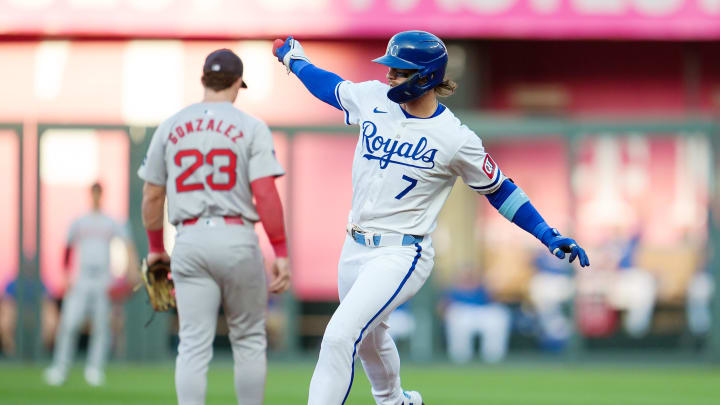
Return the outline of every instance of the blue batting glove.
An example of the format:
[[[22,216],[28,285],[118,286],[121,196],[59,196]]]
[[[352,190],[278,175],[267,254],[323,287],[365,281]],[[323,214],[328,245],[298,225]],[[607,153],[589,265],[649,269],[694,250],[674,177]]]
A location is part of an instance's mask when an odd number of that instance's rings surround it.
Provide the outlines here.
[[[273,44],[273,53],[278,59],[282,63],[286,66],[288,74],[291,72],[291,65],[293,61],[301,60],[307,62],[306,66],[310,61],[305,54],[303,48],[299,42],[290,36],[284,42],[280,39],[276,39]],[[300,68],[294,72],[297,74],[301,68]]]
[[[282,63],[285,56],[291,49],[291,42],[293,39],[291,35],[284,41],[281,39],[276,39],[273,45],[273,54],[277,57],[278,61]]]
[[[560,259],[564,259],[566,254],[569,253],[569,262],[572,263],[577,257],[581,267],[589,266],[589,259],[584,249],[580,247],[574,239],[562,236],[557,229],[553,228],[546,231],[541,240],[548,248],[551,253]]]

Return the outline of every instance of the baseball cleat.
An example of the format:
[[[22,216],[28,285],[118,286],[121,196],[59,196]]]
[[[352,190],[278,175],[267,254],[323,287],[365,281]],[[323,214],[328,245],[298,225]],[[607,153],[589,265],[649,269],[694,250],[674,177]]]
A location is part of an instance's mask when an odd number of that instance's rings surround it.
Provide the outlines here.
[[[98,387],[104,385],[105,381],[105,377],[102,371],[95,368],[86,368],[84,374],[85,379],[89,386]]]
[[[66,377],[65,373],[58,368],[50,367],[44,371],[43,376],[46,384],[52,386],[60,386],[64,384]]]
[[[405,400],[404,400],[402,405],[425,405],[419,392],[415,391],[403,391],[403,395],[405,396]]]

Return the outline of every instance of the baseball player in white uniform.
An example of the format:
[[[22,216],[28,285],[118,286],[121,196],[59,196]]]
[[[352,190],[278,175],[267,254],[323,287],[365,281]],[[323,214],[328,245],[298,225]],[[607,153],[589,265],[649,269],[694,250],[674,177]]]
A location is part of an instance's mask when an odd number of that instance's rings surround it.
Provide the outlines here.
[[[148,264],[160,260],[170,261],[179,318],[179,342],[175,378],[179,405],[199,405],[205,402],[207,369],[211,358],[219,306],[223,305],[233,352],[236,394],[240,405],[260,405],[263,401],[266,373],[266,344],[265,315],[268,291],[279,294],[290,287],[290,278],[282,206],[274,181],[285,172],[275,157],[271,133],[266,123],[233,107],[240,88],[248,87],[242,79],[243,65],[239,57],[227,48],[210,53],[204,63],[202,82],[205,89],[203,101],[186,107],[162,123],[154,134],[145,159],[137,174],[145,181],[143,193],[142,214],[149,241]],[[276,254],[271,283],[267,285],[262,257],[254,227],[261,220]],[[163,206],[167,195],[169,220],[178,230],[171,261],[163,246]]]
[[[403,391],[399,374],[400,363],[397,349],[387,331],[386,319],[391,311],[414,295],[428,278],[432,269],[434,252],[430,235],[435,228],[438,215],[457,177],[461,176],[467,185],[485,195],[501,214],[538,238],[560,259],[569,253],[571,262],[578,256],[581,266],[590,265],[587,256],[574,240],[562,236],[545,222],[524,193],[505,176],[484,148],[479,137],[460,122],[436,97],[453,94],[455,83],[444,78],[448,58],[445,44],[437,36],[421,31],[400,32],[390,39],[386,54],[373,61],[388,66],[387,83],[376,81],[353,83],[312,65],[299,42],[291,38],[275,41],[272,54],[298,77],[313,95],[343,112],[346,124],[360,126],[360,132],[352,166],[353,199],[348,219],[347,234],[338,267],[338,288],[341,302],[326,328],[317,364],[309,388],[308,405],[339,405],[345,403],[353,383],[355,359],[358,354],[370,382],[376,403],[386,405],[422,405],[423,399],[418,391]]]
[[[91,320],[91,335],[88,350],[87,362],[84,374],[87,383],[93,386],[103,385],[105,380],[104,369],[110,344],[110,321],[111,305],[108,291],[114,280],[110,270],[110,243],[113,238],[122,238],[126,244],[130,266],[137,262],[134,245],[130,240],[124,227],[101,211],[102,186],[97,182],[91,186],[92,211],[74,221],[69,229],[64,261],[64,266],[68,274],[71,254],[77,250],[79,269],[72,284],[64,298],[59,327],[57,333],[52,365],[45,372],[44,376],[47,383],[56,386],[64,383],[73,360],[78,334],[88,315]]]

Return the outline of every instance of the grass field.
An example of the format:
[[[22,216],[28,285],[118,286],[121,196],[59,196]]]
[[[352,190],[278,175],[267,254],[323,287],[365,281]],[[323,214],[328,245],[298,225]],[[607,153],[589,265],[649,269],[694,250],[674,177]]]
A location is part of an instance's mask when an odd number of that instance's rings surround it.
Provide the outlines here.
[[[681,365],[638,366],[634,365],[566,366],[555,364],[514,365],[454,367],[449,365],[408,365],[403,367],[403,386],[407,389],[417,389],[422,392],[427,405],[531,405],[561,405],[565,404],[600,405],[695,405],[720,403],[720,367]],[[0,363],[0,405],[95,405],[106,404],[129,405],[175,404],[172,363],[161,366],[113,365],[108,370],[108,384],[101,388],[93,388],[86,385],[80,368],[74,369],[67,383],[61,387],[48,387],[43,384],[41,378],[42,368],[9,363]],[[306,405],[308,384],[314,365],[309,363],[288,363],[270,362],[266,400],[267,405]],[[209,379],[207,405],[230,405],[236,403],[232,381],[232,369],[229,363],[212,363]],[[347,405],[370,405],[375,404],[369,392],[369,384],[362,371],[358,371]]]

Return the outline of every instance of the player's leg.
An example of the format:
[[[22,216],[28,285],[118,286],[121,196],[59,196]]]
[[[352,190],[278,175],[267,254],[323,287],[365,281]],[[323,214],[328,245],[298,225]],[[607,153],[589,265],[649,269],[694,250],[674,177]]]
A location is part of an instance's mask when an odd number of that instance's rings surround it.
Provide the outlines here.
[[[102,385],[104,382],[104,369],[109,348],[110,342],[110,301],[104,288],[92,290],[89,298],[91,303],[91,332],[88,350],[88,357],[85,372],[86,381],[91,385]]]
[[[78,334],[86,315],[88,307],[88,296],[83,285],[76,284],[66,296],[63,305],[60,317],[60,322],[56,338],[52,366],[46,371],[46,378],[48,382],[54,385],[59,384],[63,382],[70,367],[76,350]]]
[[[327,326],[323,339],[317,365],[311,381],[308,404],[342,404],[346,399],[353,382],[355,357],[362,342],[392,310],[415,294],[426,280],[432,268],[432,249],[428,240],[420,245],[401,247],[369,248],[346,241],[341,258],[340,291],[343,296],[344,280],[348,279],[341,272],[356,272],[356,277]],[[398,390],[393,401],[399,404],[402,400],[402,391]],[[352,267],[361,263],[361,267]]]
[[[398,395],[402,392],[400,377],[400,357],[394,341],[388,332],[387,316],[373,329],[367,333],[365,338],[358,346],[358,354],[367,377],[371,384],[371,391],[377,404],[396,404]],[[347,248],[348,254],[343,256],[339,264],[339,293],[342,302],[354,283],[365,263],[366,256],[363,247],[357,245],[354,241],[347,239],[346,244],[350,244]],[[361,256],[353,256],[350,252],[359,252]]]
[[[235,388],[239,405],[261,405],[263,402],[266,378],[266,348],[267,344],[265,324],[265,317],[267,306],[267,287],[262,255],[257,243],[256,235],[251,230],[238,227],[228,227],[218,234],[224,239],[238,242],[223,248],[222,239],[212,246],[218,253],[208,253],[217,260],[209,266],[221,286],[223,306],[229,330],[229,337],[233,352]],[[225,231],[231,232],[226,237]]]
[[[363,367],[370,382],[373,396],[378,405],[397,405],[398,394],[402,392],[400,377],[400,359],[398,351],[392,338],[387,331],[388,327],[385,322],[381,322],[378,326],[373,329],[362,342],[359,346],[358,354],[362,362]]]
[[[208,273],[201,258],[204,242],[203,238],[195,232],[178,235],[171,260],[172,276],[174,281],[179,324],[179,341],[175,375],[176,391],[179,405],[201,405],[205,403],[207,384],[207,371],[212,355],[212,344],[215,336],[218,310],[220,303],[220,288]]]

